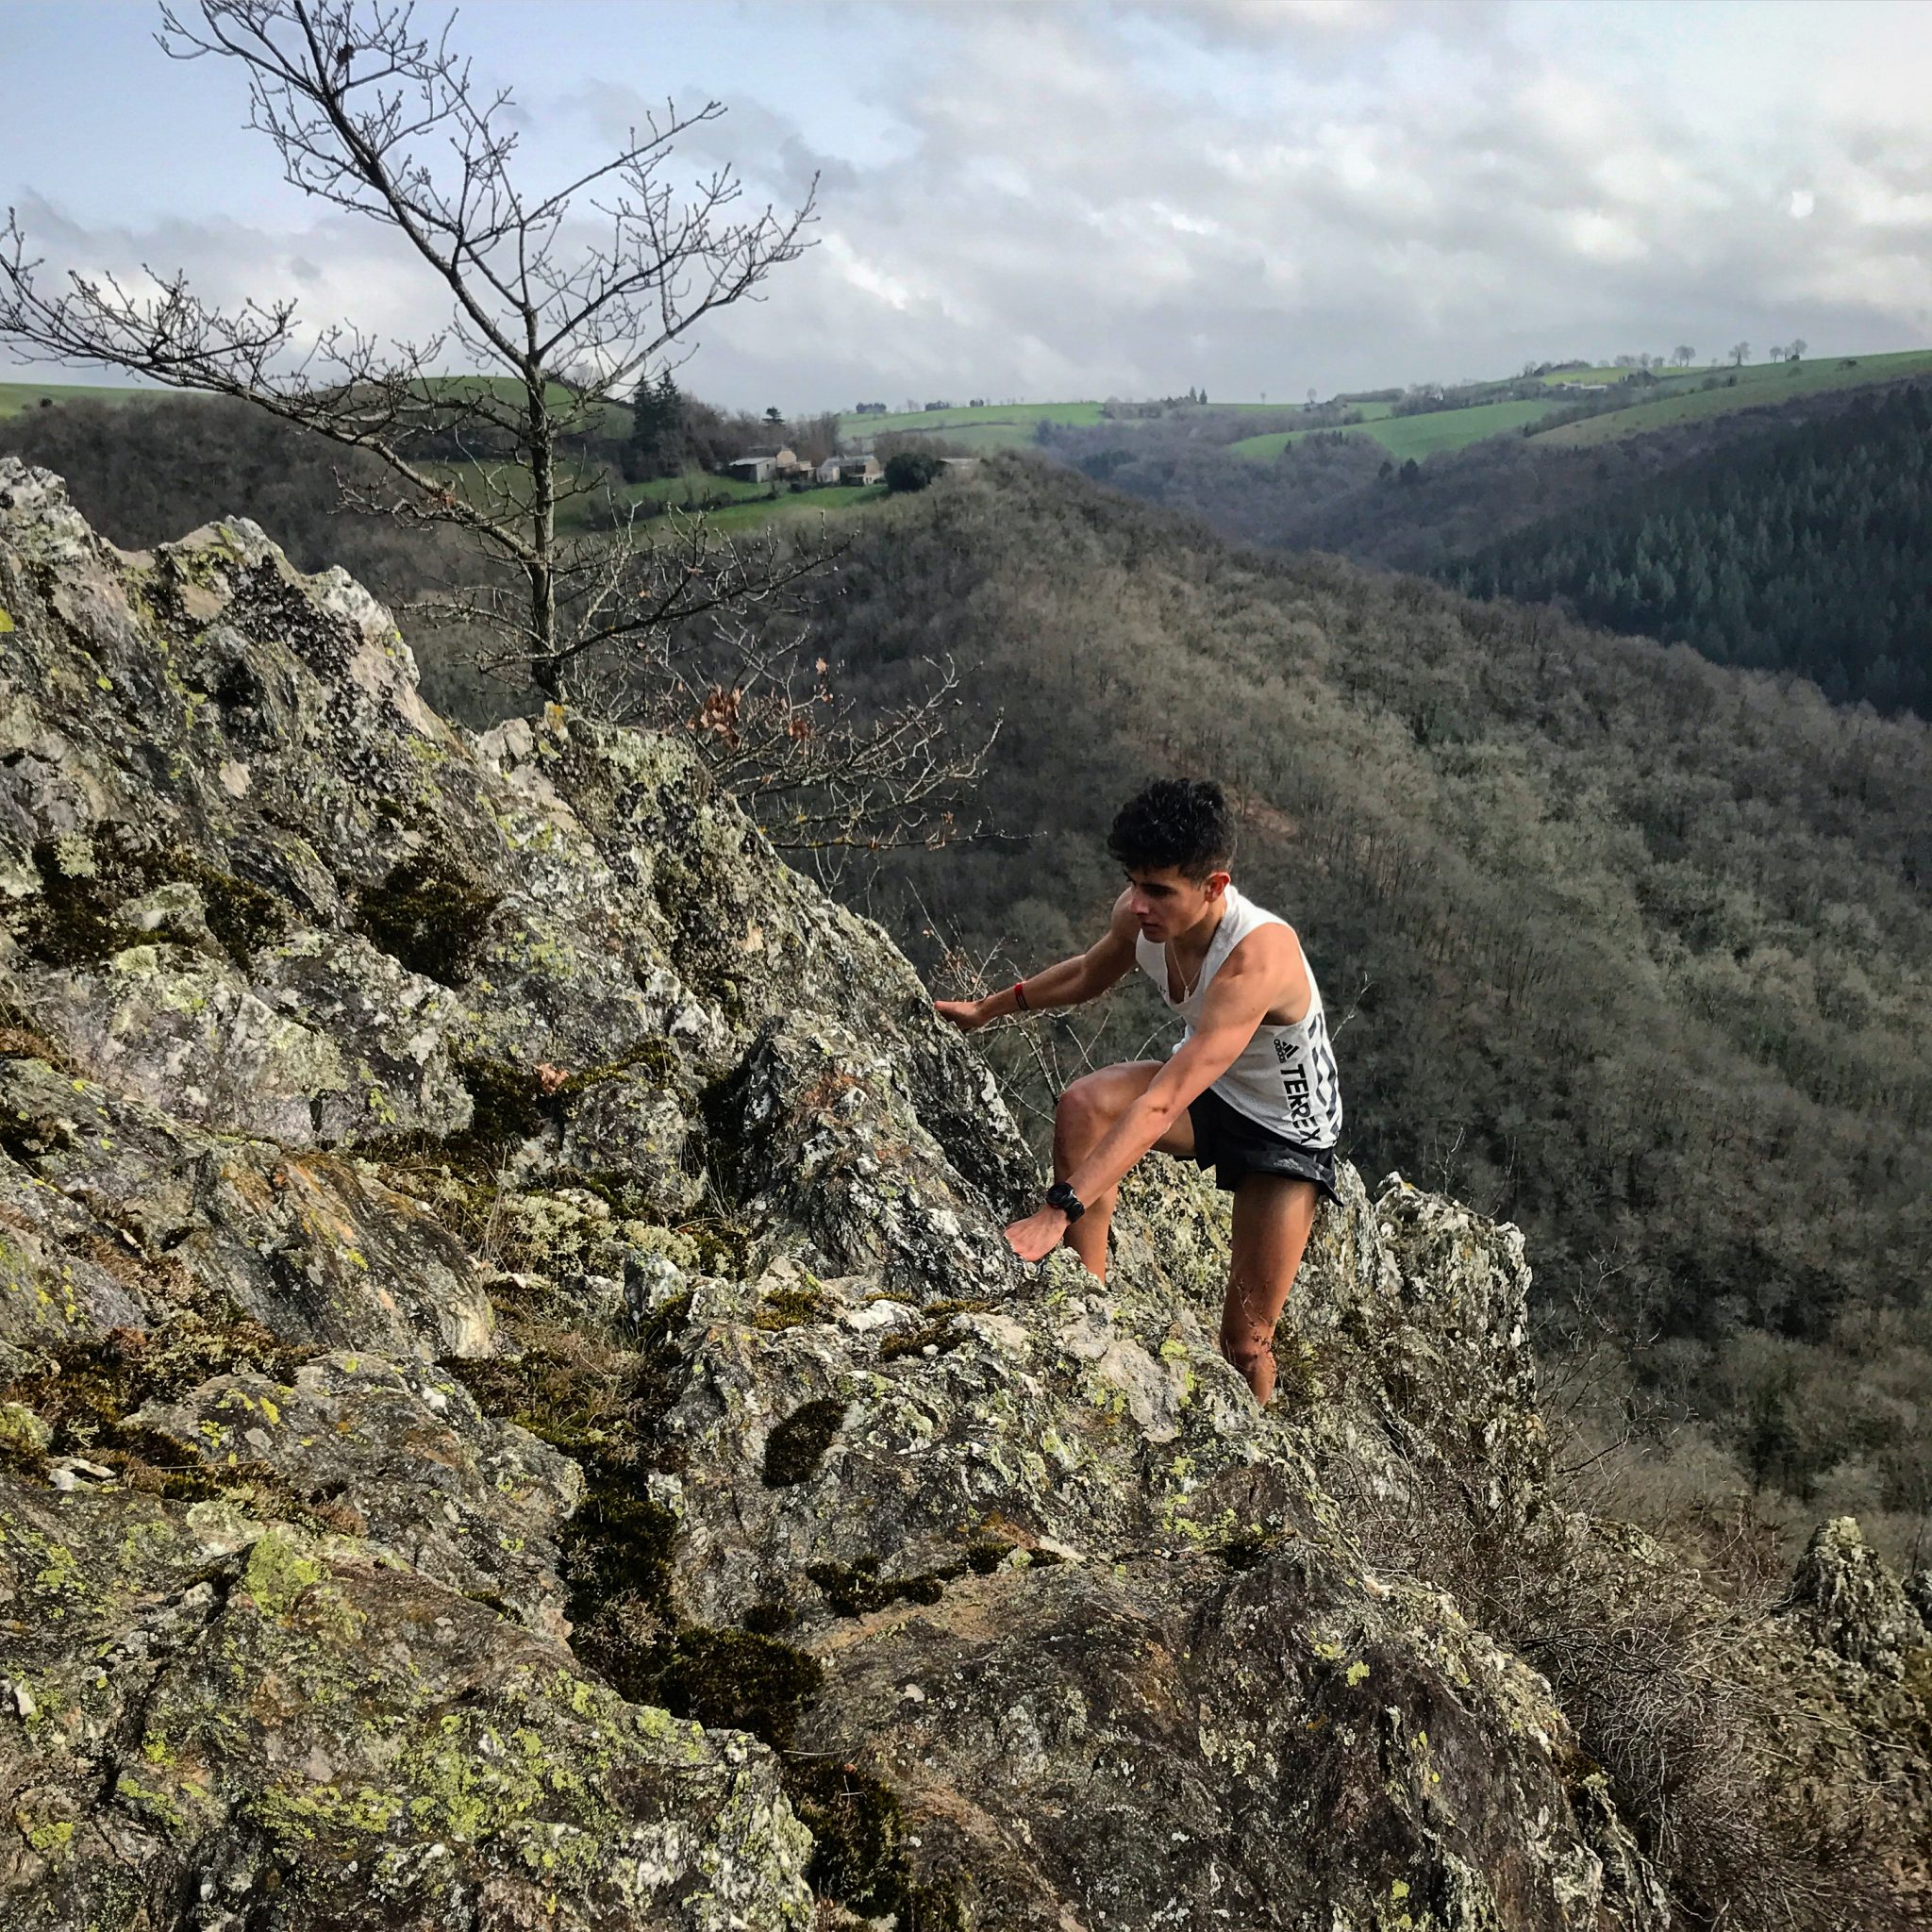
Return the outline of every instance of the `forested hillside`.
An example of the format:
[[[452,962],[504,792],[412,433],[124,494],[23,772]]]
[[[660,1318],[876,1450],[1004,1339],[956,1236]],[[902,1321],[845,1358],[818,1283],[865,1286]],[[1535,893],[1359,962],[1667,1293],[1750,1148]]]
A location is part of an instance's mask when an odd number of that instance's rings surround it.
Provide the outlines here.
[[[919,658],[950,653],[1006,722],[978,807],[1012,837],[890,862],[863,893],[948,991],[961,964],[998,983],[1091,940],[1118,883],[1102,841],[1118,799],[1155,772],[1214,773],[1241,795],[1246,826],[1237,876],[1300,926],[1337,1018],[1352,1155],[1373,1173],[1398,1166],[1524,1225],[1547,1307],[1582,1298],[1624,1331],[1641,1386],[1700,1409],[1756,1479],[1914,1520],[1928,1502],[1924,1438],[1932,1359],[1912,1338],[1932,1253],[1932,1041],[1924,962],[1932,958],[1932,767],[1924,726],[1835,710],[1809,689],[1715,668],[1693,655],[1320,558],[1287,561],[1227,550],[1205,533],[1040,466],[1012,462],[915,505],[869,536],[820,621],[839,675],[889,684]],[[1065,1073],[1088,1058],[1166,1049],[1150,991],[1117,994],[1097,1039],[1083,1020],[1010,1028],[999,1050],[1024,1081],[1043,1040]]]
[[[1928,407],[1923,387],[1905,387],[1814,395],[1786,405],[1698,420],[1587,447],[1507,434],[1420,462],[1399,463],[1359,436],[1322,433],[1305,438],[1265,463],[1244,463],[1182,436],[1089,429],[1056,432],[1050,448],[1091,476],[1162,506],[1202,514],[1224,535],[1287,550],[1318,549],[1406,570],[1433,572],[1475,593],[1562,600],[1590,620],[1691,644],[1719,660],[1790,671],[1814,679],[1830,696],[1924,713],[1932,702],[1924,437]]]
[[[1794,671],[1818,682],[1827,695],[1932,715],[1932,403],[1922,388],[1906,388],[1863,400],[1832,420],[1799,425],[1745,451],[1703,458],[1658,477],[1647,487],[1529,527],[1446,574],[1472,594],[1563,603],[1590,621],[1689,642],[1719,661]]]
[[[444,553],[388,518],[338,514],[342,475],[367,488],[384,474],[374,458],[323,441],[238,400],[164,395],[125,404],[80,397],[0,423],[0,455],[16,454],[66,478],[76,501],[122,548],[144,548],[175,540],[200,523],[244,512],[277,535],[300,567],[314,571],[333,562],[385,584],[389,595],[411,593],[433,582]]]
[[[1261,1407],[1215,1344],[1229,1224],[1210,1181],[1163,1160],[1125,1187],[1105,1294],[1069,1254],[1023,1269],[999,1235],[1041,1183],[997,1090],[888,939],[788,870],[683,744],[611,728],[564,703],[487,736],[458,733],[423,706],[385,610],[334,573],[305,579],[245,522],[133,557],[98,543],[46,474],[0,458],[0,679],[8,692],[0,1091],[0,1584],[8,1638],[0,1778],[15,1800],[0,1924],[39,1932],[651,1932],[1378,1927],[1535,1932],[1901,1932],[1923,1925],[1932,1833],[1932,1734],[1923,1698],[1932,1572],[1901,1578],[1846,1520],[1820,1526],[1791,1562],[1735,1521],[1660,1542],[1603,1507],[1532,1355],[1524,1241],[1457,1202],[1342,1167],[1296,1280],[1285,1399]]]
[[[1578,447],[1549,432],[1503,434],[1405,462],[1366,436],[1316,429],[1286,444],[1269,460],[1232,460],[1224,447],[1181,422],[1051,428],[1039,438],[1041,449],[1100,481],[1173,508],[1197,511],[1226,536],[1285,549],[1321,549],[1404,570],[1429,571],[1467,558],[1502,537],[1566,510],[1580,509],[1724,450],[1743,450],[1799,424],[1830,421],[1859,406],[1869,391],[1824,391],[1666,425],[1647,432]],[[1635,411],[1619,409],[1591,421],[1616,424]]]

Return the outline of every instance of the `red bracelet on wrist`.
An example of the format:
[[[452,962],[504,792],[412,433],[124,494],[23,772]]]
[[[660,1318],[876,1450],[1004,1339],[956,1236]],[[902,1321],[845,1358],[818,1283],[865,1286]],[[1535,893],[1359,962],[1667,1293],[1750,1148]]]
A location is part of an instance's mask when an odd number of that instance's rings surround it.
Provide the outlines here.
[[[1016,981],[1011,991],[1018,1010],[1031,1010],[1025,995],[1024,981]]]

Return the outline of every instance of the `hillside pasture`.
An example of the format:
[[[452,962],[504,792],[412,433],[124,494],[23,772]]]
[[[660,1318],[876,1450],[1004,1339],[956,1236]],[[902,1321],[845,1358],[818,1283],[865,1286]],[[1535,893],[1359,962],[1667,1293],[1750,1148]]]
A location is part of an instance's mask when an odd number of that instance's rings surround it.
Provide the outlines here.
[[[770,494],[770,484],[753,483],[729,475],[708,472],[692,465],[677,476],[653,479],[631,485],[614,485],[625,500],[635,502],[672,503],[683,508],[696,508],[724,496],[735,503],[764,499]]]
[[[743,531],[774,524],[790,524],[820,515],[841,520],[884,500],[888,493],[883,484],[862,487],[827,485],[796,491],[781,487],[774,496],[770,487],[691,468],[680,475],[626,486],[611,477],[609,498],[600,491],[575,499],[558,509],[558,528],[579,536],[607,525],[607,517],[628,502],[659,504],[689,512],[702,511],[709,526],[722,531]],[[646,532],[659,525],[649,524],[641,526]],[[461,482],[452,472],[452,483]]]
[[[796,491],[781,486],[774,496],[770,486],[690,468],[682,475],[619,488],[622,496],[631,502],[652,501],[691,510],[709,503],[706,517],[720,529],[742,529],[771,523],[787,523],[816,515],[841,517],[881,501],[888,492],[882,483],[869,486],[825,485]],[[584,524],[602,509],[598,499],[585,499]],[[732,499],[721,506],[719,497]]]
[[[865,486],[829,486],[795,492],[782,491],[774,500],[760,496],[706,513],[712,527],[729,531],[804,522],[818,516],[840,521],[869,510],[885,503],[891,495],[884,483]]]
[[[1562,407],[1555,397],[1551,401],[1515,400],[1406,416],[1385,416],[1336,431],[1294,430],[1244,439],[1228,445],[1229,453],[1249,459],[1273,459],[1285,447],[1315,433],[1336,433],[1366,437],[1380,443],[1395,460],[1422,459],[1440,451],[1457,449],[1483,439],[1518,430]]]
[[[75,402],[116,404],[156,400],[171,392],[158,388],[111,387],[88,384],[62,384],[22,382],[0,382],[0,419],[9,418],[42,407],[42,400],[56,405]]]
[[[1234,414],[1261,412],[1275,414],[1300,407],[1291,396],[1265,402],[1212,403],[1200,407],[1208,414]],[[1369,402],[1358,402],[1346,405],[1365,421],[1387,416],[1393,407],[1387,399]],[[1320,400],[1319,407],[1326,408],[1339,399],[1331,397]]]
[[[1797,363],[1762,363],[1722,374],[1738,377],[1734,386],[1702,388],[1709,370],[1690,385],[1674,384],[1671,392],[1605,414],[1539,431],[1534,439],[1540,447],[1582,448],[1683,424],[1699,422],[1739,410],[1771,406],[1794,398],[1932,375],[1932,350],[1918,350],[1849,358],[1824,357]]]
[[[1613,386],[1627,380],[1635,373],[1629,368],[1611,365],[1600,365],[1593,367],[1554,372],[1539,378],[1547,388],[1559,389],[1582,385]],[[1672,381],[1699,377],[1722,369],[1724,365],[1710,363],[1693,363],[1685,368],[1657,367],[1654,372],[1661,380]]]
[[[1032,444],[1039,423],[1088,428],[1103,423],[1105,405],[1096,399],[1062,402],[994,405],[874,415],[843,414],[839,421],[841,440],[850,446],[869,447],[879,435],[932,435],[973,454],[987,455]],[[1286,397],[1275,402],[1224,402],[1196,406],[1206,414],[1280,413],[1295,405]],[[1365,421],[1387,416],[1391,407],[1386,401],[1355,406]],[[1129,429],[1149,419],[1121,418],[1119,427]]]
[[[880,414],[843,414],[840,420],[840,436],[848,444],[866,448],[880,434],[934,435],[980,454],[1030,444],[1040,421],[1086,426],[1100,423],[1102,405],[1095,400],[1071,402],[996,405]]]

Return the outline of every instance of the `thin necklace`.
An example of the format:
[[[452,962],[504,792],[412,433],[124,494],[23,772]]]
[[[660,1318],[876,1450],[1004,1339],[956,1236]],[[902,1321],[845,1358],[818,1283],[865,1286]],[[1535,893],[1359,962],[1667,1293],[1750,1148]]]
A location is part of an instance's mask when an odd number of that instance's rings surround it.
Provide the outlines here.
[[[1217,921],[1215,929],[1196,969],[1194,979],[1191,982],[1184,981],[1183,990],[1178,999],[1174,1002],[1176,1006],[1183,1005],[1191,998],[1204,970],[1208,955],[1211,950],[1226,915],[1225,906],[1223,914]],[[1178,956],[1174,955],[1174,964],[1178,966]]]
[[[1183,977],[1181,992],[1171,1001],[1175,1007],[1183,1006],[1191,995],[1194,986]],[[1172,972],[1177,975],[1179,971],[1177,957],[1171,956],[1173,959]],[[1196,980],[1200,973],[1197,967]]]

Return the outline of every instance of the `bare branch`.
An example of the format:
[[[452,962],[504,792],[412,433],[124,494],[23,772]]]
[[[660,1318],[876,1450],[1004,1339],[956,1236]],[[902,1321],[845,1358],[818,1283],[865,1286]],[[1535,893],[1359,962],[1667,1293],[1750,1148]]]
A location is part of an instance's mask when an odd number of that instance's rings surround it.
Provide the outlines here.
[[[506,626],[501,597],[487,599],[499,632],[524,641],[529,676],[551,697],[564,696],[566,673],[586,654],[685,623],[757,589],[728,556],[638,596],[619,596],[636,549],[623,526],[611,537],[558,533],[558,510],[601,486],[571,452],[614,401],[674,358],[702,318],[756,293],[772,271],[804,252],[815,192],[790,212],[740,213],[741,183],[725,167],[681,197],[665,172],[679,138],[724,111],[715,100],[683,111],[669,103],[609,155],[556,188],[527,195],[518,181],[511,92],[486,89],[450,40],[453,16],[429,32],[403,0],[167,0],[158,40],[174,58],[234,60],[246,77],[250,125],[274,146],[285,179],[311,197],[395,232],[450,303],[447,322],[426,341],[381,341],[345,322],[307,328],[292,298],[256,299],[225,310],[197,297],[181,274],[143,270],[142,286],[75,270],[50,289],[14,215],[0,237],[0,333],[27,358],[107,365],[166,386],[235,395],[387,463],[398,489],[377,501],[364,489],[350,500],[411,524],[448,523],[470,532],[485,558],[521,575],[526,617]],[[598,625],[559,631],[559,611],[598,609]],[[586,214],[601,223],[601,236],[579,240]]]
[[[838,565],[844,548],[824,532],[734,537],[692,514],[643,518],[637,505],[611,500],[602,465],[585,453],[607,410],[686,352],[695,324],[757,293],[771,271],[801,255],[815,208],[816,181],[795,209],[741,211],[742,186],[727,166],[680,194],[666,173],[678,138],[724,112],[717,101],[651,116],[611,154],[549,192],[524,192],[508,90],[487,90],[450,42],[451,22],[426,32],[406,0],[168,0],[158,39],[174,58],[236,61],[249,87],[249,125],[272,143],[285,179],[310,197],[394,232],[450,303],[447,320],[426,341],[383,341],[345,321],[307,330],[291,298],[262,299],[225,311],[197,297],[182,275],[144,273],[141,286],[75,271],[49,289],[16,218],[0,234],[0,331],[29,357],[106,364],[166,386],[233,395],[384,462],[391,484],[341,480],[344,505],[409,525],[449,524],[469,532],[486,567],[476,581],[425,599],[416,616],[479,626],[493,640],[485,665],[629,722],[689,733],[719,782],[741,792],[781,845],[818,856],[974,835],[956,814],[999,728],[961,750],[951,736],[962,708],[952,666],[934,666],[930,689],[898,708],[866,718],[835,692],[796,622],[798,593]]]

